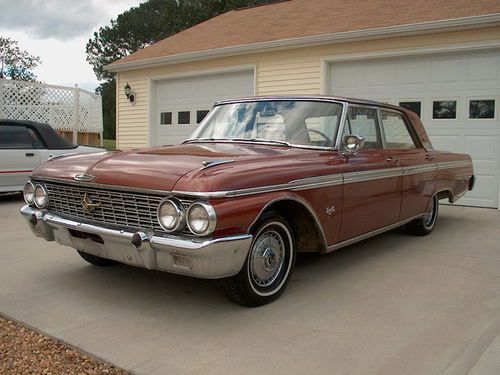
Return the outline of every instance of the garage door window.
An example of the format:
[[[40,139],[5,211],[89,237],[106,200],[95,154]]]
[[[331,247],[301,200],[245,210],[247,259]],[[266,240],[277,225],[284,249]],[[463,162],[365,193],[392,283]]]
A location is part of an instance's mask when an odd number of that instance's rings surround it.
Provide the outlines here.
[[[172,112],[161,112],[160,115],[160,124],[163,125],[172,125]]]
[[[399,101],[399,106],[410,110],[417,114],[420,119],[421,117],[421,102],[419,101],[401,101],[400,103]]]
[[[469,100],[469,119],[495,119],[495,100]]]
[[[185,125],[190,124],[190,111],[179,111],[178,114],[178,124],[181,125]]]
[[[210,110],[199,110],[196,112],[197,120],[197,124],[201,123],[204,118],[205,118],[209,111]]]
[[[433,101],[433,114],[432,119],[457,119],[457,100],[439,100],[437,101]]]
[[[385,138],[385,142],[386,148],[397,149],[409,149],[416,148],[415,144],[409,132],[402,115],[393,112],[381,111],[382,115],[382,122]]]

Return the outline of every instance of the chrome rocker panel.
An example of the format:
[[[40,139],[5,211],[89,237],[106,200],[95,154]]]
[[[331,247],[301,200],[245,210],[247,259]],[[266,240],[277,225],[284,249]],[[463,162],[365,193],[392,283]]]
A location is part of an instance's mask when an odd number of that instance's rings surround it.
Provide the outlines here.
[[[117,261],[132,266],[201,278],[214,279],[232,276],[236,274],[242,269],[252,241],[252,235],[248,234],[211,239],[184,239],[172,236],[165,237],[155,236],[150,233],[140,232],[135,233],[106,228],[66,219],[52,214],[46,210],[39,210],[26,205],[20,209],[21,214],[27,221],[34,234],[49,241],[55,241],[62,245],[74,248],[96,256]],[[102,244],[89,238],[81,238],[71,235],[70,230],[74,230],[82,233],[97,235],[103,240]]]

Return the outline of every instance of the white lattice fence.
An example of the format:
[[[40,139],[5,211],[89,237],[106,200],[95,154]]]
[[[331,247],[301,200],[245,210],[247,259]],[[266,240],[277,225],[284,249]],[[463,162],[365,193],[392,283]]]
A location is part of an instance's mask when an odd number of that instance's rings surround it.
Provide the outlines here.
[[[102,134],[103,129],[102,114],[102,101],[100,96],[79,88],[49,85],[37,83],[0,79],[0,119],[28,120],[47,123],[55,129],[65,131],[97,133]]]

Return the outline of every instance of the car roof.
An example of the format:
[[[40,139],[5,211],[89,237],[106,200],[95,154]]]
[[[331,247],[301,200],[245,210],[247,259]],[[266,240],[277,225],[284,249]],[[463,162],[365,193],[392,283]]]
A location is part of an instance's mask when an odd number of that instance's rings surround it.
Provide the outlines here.
[[[38,134],[40,135],[46,145],[50,149],[71,149],[77,147],[65,139],[60,135],[49,125],[45,123],[38,122],[26,120],[0,119],[0,126],[5,126],[7,125],[12,126],[29,127],[35,129]]]
[[[253,96],[219,101],[214,104],[218,105],[242,102],[260,101],[279,100],[315,101],[334,102],[344,102],[361,105],[383,107],[400,111],[406,112],[406,109],[395,105],[364,99],[337,96],[319,95],[275,95],[271,96]]]

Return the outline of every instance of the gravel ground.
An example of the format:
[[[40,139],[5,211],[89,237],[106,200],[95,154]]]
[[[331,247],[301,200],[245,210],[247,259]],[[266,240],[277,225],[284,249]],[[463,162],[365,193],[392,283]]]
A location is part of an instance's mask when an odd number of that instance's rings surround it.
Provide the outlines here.
[[[67,346],[58,341],[40,334],[15,322],[0,317],[0,374],[43,374],[50,375],[69,374],[73,375],[108,374],[127,375],[125,371],[96,360],[89,356]]]

